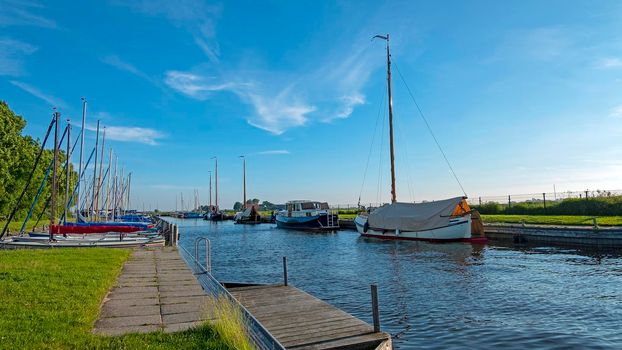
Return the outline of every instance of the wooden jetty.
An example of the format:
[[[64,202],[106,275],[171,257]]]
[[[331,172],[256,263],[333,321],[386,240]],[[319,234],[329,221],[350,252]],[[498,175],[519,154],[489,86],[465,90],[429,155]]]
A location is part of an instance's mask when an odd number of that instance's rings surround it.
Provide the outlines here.
[[[365,350],[369,349],[388,350],[392,349],[391,335],[380,331],[378,302],[376,285],[371,286],[371,309],[373,313],[374,327],[359,319],[297,288],[288,285],[287,268],[287,259],[283,257],[283,284],[275,285],[267,285],[232,283],[224,283],[215,279],[211,273],[211,244],[208,238],[200,237],[194,241],[194,255],[182,246],[178,246],[178,251],[207,295],[215,297],[224,296],[239,306],[244,326],[251,341],[256,348],[277,350],[282,349],[338,349]],[[205,243],[205,264],[201,264],[198,260],[200,244]]]
[[[372,326],[333,306],[295,287],[282,285],[251,285],[247,286],[232,286],[227,289],[286,349],[391,349],[391,337],[386,333],[374,331]]]
[[[512,224],[490,223],[484,225],[487,238],[499,240],[509,240],[517,243],[538,242],[544,242],[554,244],[589,246],[612,248],[622,248],[622,227],[576,226],[539,225],[523,224]]]

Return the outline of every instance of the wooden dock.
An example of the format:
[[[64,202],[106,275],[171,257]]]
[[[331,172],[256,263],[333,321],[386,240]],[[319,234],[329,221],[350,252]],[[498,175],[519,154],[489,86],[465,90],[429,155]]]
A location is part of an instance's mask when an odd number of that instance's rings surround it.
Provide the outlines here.
[[[333,306],[301,290],[291,286],[277,285],[256,285],[254,286],[230,286],[228,290],[282,345],[288,349],[391,349],[391,338],[389,334],[381,332],[375,332],[372,326]]]
[[[485,233],[488,238],[492,239],[513,241],[517,243],[539,242],[555,244],[585,246],[612,248],[622,248],[622,227],[608,227],[570,226],[519,224],[507,224],[491,223],[485,225]]]

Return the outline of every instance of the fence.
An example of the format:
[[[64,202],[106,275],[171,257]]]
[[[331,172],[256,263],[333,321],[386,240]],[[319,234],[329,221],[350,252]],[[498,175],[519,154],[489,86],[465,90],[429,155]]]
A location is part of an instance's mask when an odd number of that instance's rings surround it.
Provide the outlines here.
[[[195,275],[195,276],[206,292],[214,296],[219,296],[223,295],[241,310],[244,323],[246,327],[247,333],[251,341],[256,348],[264,350],[284,350],[286,349],[251,315],[249,311],[236,300],[227,290],[224,286],[213,277],[210,271],[211,267],[209,247],[209,242],[204,238],[202,238],[208,246],[206,246],[206,266],[203,266],[198,260],[199,256],[194,256],[179,244],[178,247],[180,254]],[[195,241],[195,254],[198,253],[198,245],[199,241]]]
[[[546,192],[539,193],[523,194],[511,194],[499,196],[484,196],[470,197],[468,200],[469,204],[474,205],[482,205],[488,203],[506,204],[510,206],[514,203],[541,203],[545,206],[547,202],[554,202],[566,199],[581,199],[598,198],[618,196],[622,196],[622,190],[587,190],[583,191]]]
[[[539,193],[519,194],[514,194],[490,196],[470,196],[467,200],[470,205],[481,205],[489,203],[505,204],[510,206],[514,203],[540,203],[544,204],[573,198],[577,199],[602,198],[605,197],[622,196],[622,190],[587,190],[583,191],[544,192]],[[340,210],[354,210],[358,209],[358,204],[335,204],[330,206],[331,209]],[[361,206],[368,208],[376,208],[389,203],[382,203],[368,202],[370,203],[361,202]],[[425,201],[415,201],[418,202],[430,202],[430,199]]]

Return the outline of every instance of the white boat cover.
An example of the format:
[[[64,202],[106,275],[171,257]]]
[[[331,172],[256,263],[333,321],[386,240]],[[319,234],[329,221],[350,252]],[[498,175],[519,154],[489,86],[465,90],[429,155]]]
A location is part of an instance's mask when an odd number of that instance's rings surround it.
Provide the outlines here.
[[[398,203],[386,204],[370,213],[368,219],[369,227],[378,229],[408,231],[423,231],[448,226],[452,215],[455,215],[457,208],[459,212],[466,212],[470,210],[463,197],[456,197],[454,198],[432,202],[416,203]]]

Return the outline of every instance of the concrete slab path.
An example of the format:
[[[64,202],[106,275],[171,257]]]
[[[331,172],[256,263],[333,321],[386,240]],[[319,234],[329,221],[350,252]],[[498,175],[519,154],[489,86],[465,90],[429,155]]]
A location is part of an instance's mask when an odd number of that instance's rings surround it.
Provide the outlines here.
[[[168,332],[174,332],[184,330],[197,325],[206,320],[207,295],[175,248],[171,247],[164,247],[146,250],[135,250],[124,266],[115,286],[105,298],[99,318],[95,325],[93,332],[97,334],[108,335],[118,335],[135,332],[149,332],[161,330]]]

